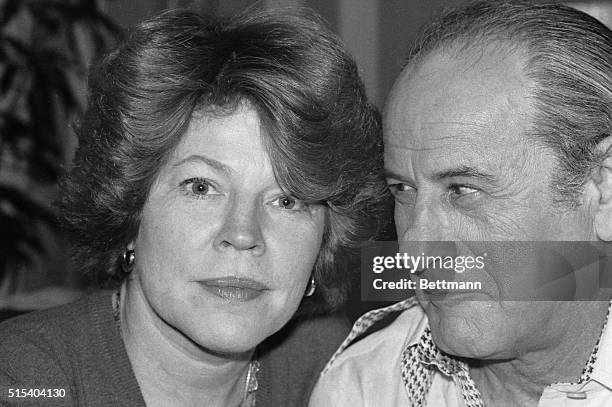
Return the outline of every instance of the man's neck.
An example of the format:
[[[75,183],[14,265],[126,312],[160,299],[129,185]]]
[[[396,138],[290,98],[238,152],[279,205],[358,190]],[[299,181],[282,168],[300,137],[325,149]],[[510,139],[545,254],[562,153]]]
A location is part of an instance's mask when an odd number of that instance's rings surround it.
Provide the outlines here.
[[[578,381],[595,346],[601,335],[608,307],[608,302],[577,302],[565,304],[572,312],[567,313],[565,322],[560,319],[558,329],[558,341],[547,347],[524,353],[515,358],[502,361],[487,361],[470,364],[470,373],[477,387],[480,391],[485,405],[524,406],[537,406],[544,389],[554,383],[573,383]]]
[[[164,327],[161,321],[156,320],[157,316],[147,310],[148,306],[142,294],[136,290],[126,289],[125,283],[121,292],[120,314],[122,335],[130,361],[147,406],[170,406],[174,405],[187,406],[195,405],[220,406],[230,406],[239,405],[244,395],[246,375],[252,352],[239,355],[224,356],[205,351],[190,343],[185,337],[183,341],[173,341],[181,333],[168,331],[172,327]]]

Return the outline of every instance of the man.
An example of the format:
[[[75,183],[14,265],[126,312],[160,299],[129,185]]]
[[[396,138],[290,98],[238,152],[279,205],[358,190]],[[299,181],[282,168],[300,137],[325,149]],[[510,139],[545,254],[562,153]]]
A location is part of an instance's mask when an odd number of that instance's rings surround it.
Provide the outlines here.
[[[567,7],[519,2],[476,2],[444,15],[429,27],[392,90],[385,112],[385,161],[389,186],[396,202],[395,219],[399,241],[416,241],[423,253],[439,250],[439,242],[536,242],[575,241],[600,243],[612,241],[612,32],[591,17]],[[458,279],[482,281],[482,290],[467,293],[417,289],[416,298],[364,315],[323,373],[311,400],[311,407],[348,406],[612,406],[612,327],[608,321],[609,296],[588,280],[579,301],[572,301],[577,290],[559,290],[555,301],[524,301],[530,288],[524,278],[551,271],[534,270],[532,262],[516,254],[481,270],[454,276]],[[402,311],[392,324],[349,346],[369,325],[394,311]],[[430,278],[436,270],[425,267],[410,276],[415,281]],[[414,250],[414,243],[399,243]]]

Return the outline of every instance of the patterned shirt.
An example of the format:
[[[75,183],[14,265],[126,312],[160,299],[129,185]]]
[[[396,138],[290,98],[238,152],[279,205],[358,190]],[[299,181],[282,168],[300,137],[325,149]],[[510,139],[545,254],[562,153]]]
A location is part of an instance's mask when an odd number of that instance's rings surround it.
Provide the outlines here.
[[[310,407],[350,406],[367,406],[378,407],[395,406],[424,407],[483,407],[482,398],[471,377],[466,363],[441,351],[433,341],[424,311],[413,297],[386,308],[370,311],[357,320],[351,332],[334,355],[323,372],[311,399]],[[537,407],[612,406],[612,369],[608,368],[612,360],[612,329],[606,329],[610,313],[611,301],[601,335],[586,364],[578,383],[556,383],[546,387]],[[396,312],[401,313],[392,324],[360,341],[354,342],[377,322]]]

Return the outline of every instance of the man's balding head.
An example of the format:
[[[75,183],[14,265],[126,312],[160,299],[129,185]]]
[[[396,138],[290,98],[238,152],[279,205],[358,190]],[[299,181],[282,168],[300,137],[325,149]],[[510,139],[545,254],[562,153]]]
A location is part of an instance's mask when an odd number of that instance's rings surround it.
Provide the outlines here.
[[[600,163],[604,154],[595,147],[612,133],[612,32],[600,22],[584,13],[563,5],[516,1],[475,1],[464,7],[445,13],[428,27],[410,54],[406,68],[417,65],[425,58],[436,51],[453,52],[459,55],[470,51],[479,52],[484,46],[505,49],[509,52],[520,52],[524,55],[523,66],[525,76],[533,82],[531,96],[536,109],[529,135],[555,151],[559,158],[559,169],[552,182],[556,195],[556,200],[574,204],[591,170]]]

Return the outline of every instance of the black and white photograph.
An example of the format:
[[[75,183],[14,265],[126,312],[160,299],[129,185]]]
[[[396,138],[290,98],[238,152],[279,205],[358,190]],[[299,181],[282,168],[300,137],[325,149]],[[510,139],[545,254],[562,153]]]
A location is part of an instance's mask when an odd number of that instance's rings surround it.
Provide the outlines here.
[[[0,0],[0,406],[251,407],[612,407],[612,223],[612,0]]]

